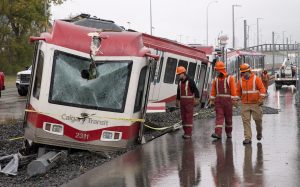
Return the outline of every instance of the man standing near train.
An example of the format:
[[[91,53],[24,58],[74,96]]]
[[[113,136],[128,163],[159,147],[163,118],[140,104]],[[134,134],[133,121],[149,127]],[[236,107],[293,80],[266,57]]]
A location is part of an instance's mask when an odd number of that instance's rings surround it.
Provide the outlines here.
[[[176,74],[179,75],[179,80],[177,89],[176,106],[180,106],[180,109],[182,122],[184,133],[183,138],[186,139],[190,139],[192,135],[193,121],[193,112],[194,106],[199,104],[199,92],[193,79],[192,79],[186,74],[186,70],[183,66],[179,66],[176,70]]]
[[[267,95],[268,93],[268,88],[270,77],[267,71],[268,70],[264,70],[261,77],[263,84],[266,90]]]
[[[263,115],[261,106],[263,105],[263,101],[266,95],[266,91],[264,86],[260,77],[251,72],[250,64],[244,63],[240,67],[241,78],[237,85],[237,95],[241,97],[242,102],[241,109],[241,115],[243,123],[244,129],[244,138],[243,144],[250,144],[252,140],[251,121],[251,115],[256,124],[257,140],[262,140],[262,117]]]
[[[233,105],[237,106],[237,103],[238,97],[236,93],[236,89],[234,77],[227,74],[224,62],[220,61],[216,63],[215,67],[214,67],[217,72],[217,76],[216,77],[213,81],[210,98],[210,104],[215,106],[216,117],[215,124],[215,131],[211,136],[212,138],[221,139],[222,135],[222,129],[224,121],[225,119],[225,130],[227,137],[228,138],[232,138],[232,109]]]

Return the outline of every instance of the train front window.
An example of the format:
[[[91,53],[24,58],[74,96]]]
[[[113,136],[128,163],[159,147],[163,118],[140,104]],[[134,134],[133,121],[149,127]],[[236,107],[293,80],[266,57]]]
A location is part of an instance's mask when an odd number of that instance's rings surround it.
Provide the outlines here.
[[[90,64],[90,59],[80,57],[57,51],[55,51],[51,81],[49,101],[51,103],[77,107],[119,112],[123,112],[125,105],[129,81],[132,65],[132,61],[96,61],[96,67],[98,75],[95,79],[89,80],[82,78],[81,71],[88,68]]]

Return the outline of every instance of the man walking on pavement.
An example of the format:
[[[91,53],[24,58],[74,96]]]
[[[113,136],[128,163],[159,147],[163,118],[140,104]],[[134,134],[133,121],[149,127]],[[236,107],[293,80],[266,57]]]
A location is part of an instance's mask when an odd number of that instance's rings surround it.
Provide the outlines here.
[[[243,123],[244,129],[244,139],[243,144],[247,144],[251,143],[252,136],[251,125],[251,115],[256,123],[257,140],[262,140],[262,117],[263,115],[261,106],[263,105],[263,101],[266,95],[266,91],[261,79],[253,73],[251,71],[250,64],[245,63],[240,66],[241,78],[237,85],[237,95],[241,97],[242,102],[241,109],[241,115]]]
[[[186,74],[186,70],[183,66],[179,66],[176,70],[176,74],[179,75],[179,80],[178,84],[176,102],[176,106],[180,106],[180,108],[182,123],[184,132],[183,139],[187,139],[191,138],[192,134],[193,122],[193,111],[194,105],[198,105],[199,103],[199,92],[193,79],[192,79]]]
[[[263,84],[266,90],[267,95],[268,93],[268,86],[270,78],[269,74],[268,74],[267,70],[264,70],[261,77]]]
[[[237,103],[238,97],[236,93],[236,89],[234,77],[227,74],[224,63],[222,61],[218,61],[215,66],[215,70],[217,71],[217,77],[213,80],[211,93],[210,98],[210,103],[211,105],[215,105],[216,119],[215,124],[215,132],[210,136],[219,140],[222,136],[222,129],[224,122],[224,118],[225,120],[225,131],[227,135],[227,139],[232,137],[232,109],[233,105],[237,106]]]

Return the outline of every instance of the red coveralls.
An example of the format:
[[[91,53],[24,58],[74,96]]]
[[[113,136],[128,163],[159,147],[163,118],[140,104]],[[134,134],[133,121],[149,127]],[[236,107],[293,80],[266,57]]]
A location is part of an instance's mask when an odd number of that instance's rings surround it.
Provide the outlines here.
[[[192,136],[193,118],[194,99],[197,98],[198,100],[199,96],[199,93],[197,88],[196,87],[195,82],[191,79],[187,77],[186,79],[182,81],[180,80],[178,84],[177,97],[177,99],[180,99],[180,107],[182,122],[184,133],[185,135]]]
[[[216,113],[215,130],[215,134],[217,134],[220,138],[222,135],[222,129],[225,118],[225,130],[226,134],[231,134],[232,130],[232,99],[237,99],[238,97],[236,93],[235,83],[234,78],[233,76],[226,76],[224,77],[216,77],[214,81],[213,82],[211,94],[211,99],[215,99],[215,109]]]

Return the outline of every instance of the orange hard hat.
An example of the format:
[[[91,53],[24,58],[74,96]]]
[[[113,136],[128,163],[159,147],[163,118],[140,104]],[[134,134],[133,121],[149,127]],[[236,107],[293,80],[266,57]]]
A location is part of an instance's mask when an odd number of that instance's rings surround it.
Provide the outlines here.
[[[187,72],[186,71],[186,69],[182,66],[180,66],[176,68],[176,72],[177,76],[179,74]]]
[[[243,73],[241,72],[246,72],[251,70],[250,65],[247,63],[245,63],[241,65],[240,68],[240,72]]]
[[[226,68],[225,67],[224,63],[225,62],[220,61],[216,62],[216,64],[214,68],[217,70],[221,70]]]

